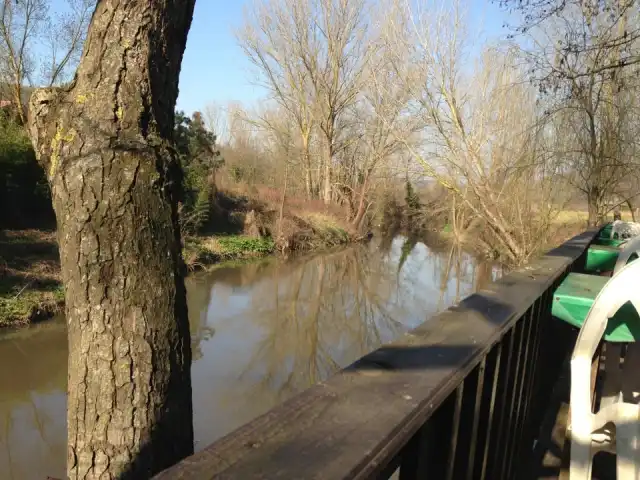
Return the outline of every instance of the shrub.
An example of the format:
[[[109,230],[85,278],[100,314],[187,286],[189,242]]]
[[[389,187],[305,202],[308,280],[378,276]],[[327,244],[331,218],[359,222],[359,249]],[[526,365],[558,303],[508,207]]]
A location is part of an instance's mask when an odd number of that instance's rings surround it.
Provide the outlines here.
[[[4,112],[0,110],[0,203],[4,208],[0,209],[0,228],[23,228],[47,226],[53,226],[55,218],[51,202],[50,191],[44,172],[35,159],[35,153],[25,129],[10,118]]]

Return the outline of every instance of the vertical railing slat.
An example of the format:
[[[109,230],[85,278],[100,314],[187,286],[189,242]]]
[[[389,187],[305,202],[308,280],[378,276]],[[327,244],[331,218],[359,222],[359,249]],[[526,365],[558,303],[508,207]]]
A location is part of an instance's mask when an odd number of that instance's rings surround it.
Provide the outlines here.
[[[473,478],[476,453],[478,446],[478,431],[482,414],[483,400],[483,392],[487,357],[484,357],[479,366],[476,394],[474,405],[473,421],[470,445],[468,465],[467,466],[467,480],[471,480]]]
[[[546,308],[544,296],[536,300],[536,307],[533,325],[532,326],[533,330],[531,335],[532,339],[532,353],[531,357],[532,365],[532,370],[528,380],[528,394],[525,406],[525,422],[523,436],[518,453],[518,458],[522,458],[528,449],[530,454],[533,449],[533,442],[536,435],[535,430],[540,426],[534,422],[533,414],[535,406],[533,400],[535,396],[536,380],[540,363],[539,350],[541,338],[542,318]]]
[[[505,438],[505,430],[509,429],[505,422],[506,416],[505,407],[507,403],[510,385],[510,380],[512,368],[512,358],[513,356],[515,332],[512,328],[503,338],[503,345],[508,341],[507,351],[503,353],[501,361],[504,361],[504,375],[500,373],[498,404],[496,407],[498,413],[497,422],[496,440],[493,455],[491,455],[487,467],[487,479],[495,479],[499,473],[498,467],[502,460],[501,456],[502,448]]]
[[[523,342],[524,335],[523,328],[524,322],[519,318],[514,327],[514,333],[516,338],[515,342],[516,346],[516,354],[513,360],[515,364],[510,382],[511,387],[507,390],[510,399],[508,403],[507,414],[507,432],[506,441],[503,443],[504,447],[500,464],[500,473],[498,478],[506,479],[509,452],[511,448],[514,433],[513,428],[513,423],[516,397],[515,393],[521,380],[520,375],[520,368],[522,356]]]
[[[446,480],[453,480],[455,471],[458,440],[461,422],[463,396],[464,392],[464,381],[457,388],[455,394],[455,407],[452,427],[449,458],[452,459],[450,460],[447,472]]]
[[[503,340],[496,346],[495,351],[494,369],[491,390],[491,395],[489,403],[489,412],[486,424],[486,434],[483,453],[483,457],[478,477],[482,480],[486,478],[485,476],[489,455],[491,443],[491,436],[493,428],[493,423],[495,408],[496,398],[498,390],[498,384],[501,379],[500,374],[500,370],[503,345]]]
[[[525,413],[526,398],[529,394],[528,388],[529,378],[532,375],[530,371],[532,367],[531,362],[531,334],[537,313],[537,304],[534,302],[522,320],[526,322],[523,325],[523,336],[525,347],[520,374],[520,382],[517,394],[518,401],[515,416],[515,420],[514,424],[515,430],[515,439],[508,458],[507,472],[507,478],[512,478],[512,471],[514,467],[519,461],[520,446],[523,439],[523,431],[526,412]]]
[[[399,480],[420,480],[426,478],[444,478],[447,472],[447,465],[453,462],[449,457],[452,441],[451,436],[453,431],[454,413],[456,402],[456,394],[454,391],[436,410],[412,438],[400,454],[401,458]]]

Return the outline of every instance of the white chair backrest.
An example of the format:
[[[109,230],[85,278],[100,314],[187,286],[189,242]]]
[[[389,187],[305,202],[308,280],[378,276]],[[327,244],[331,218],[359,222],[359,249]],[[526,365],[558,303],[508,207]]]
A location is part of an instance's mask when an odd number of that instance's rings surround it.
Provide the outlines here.
[[[578,336],[572,358],[581,357],[588,357],[590,362],[605,331],[608,319],[614,315],[622,305],[630,301],[640,313],[640,261],[627,264],[618,270],[604,286],[595,299],[593,304],[586,317]]]
[[[606,329],[608,321],[624,304],[630,301],[640,314],[640,261],[627,264],[619,269],[600,291],[586,317],[578,336],[571,360],[571,389],[570,398],[571,420],[571,457],[570,480],[583,480],[591,478],[592,457],[595,452],[592,442],[594,432],[609,422],[615,423],[618,429],[616,445],[618,478],[640,479],[640,455],[636,455],[640,436],[638,417],[640,409],[637,405],[618,404],[607,407],[594,414],[591,407],[591,366],[593,357]]]
[[[627,222],[619,220],[615,220],[612,225],[610,236],[611,240],[615,238],[615,234],[618,234],[619,239],[634,237],[640,235],[640,223],[632,222]]]
[[[623,244],[621,245],[621,249],[616,262],[614,269],[614,274],[626,265],[630,258],[634,253],[640,257],[640,236],[636,236],[628,240]]]

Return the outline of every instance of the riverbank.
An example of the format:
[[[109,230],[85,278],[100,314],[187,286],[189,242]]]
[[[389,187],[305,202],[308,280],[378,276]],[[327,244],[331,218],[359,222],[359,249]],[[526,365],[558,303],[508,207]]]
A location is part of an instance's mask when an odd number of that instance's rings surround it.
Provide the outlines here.
[[[431,222],[429,232],[435,242],[451,245],[456,243],[479,258],[484,258],[491,261],[496,261],[508,266],[509,260],[501,257],[499,249],[493,248],[488,241],[480,241],[483,231],[478,229],[462,232],[457,239],[450,225],[435,222]],[[537,245],[530,258],[535,258],[547,252],[585,230],[587,216],[586,212],[572,211],[561,211],[551,222],[547,230],[543,232],[543,236],[535,238]]]
[[[223,262],[252,259],[278,253],[286,253],[294,251],[311,251],[329,248],[361,240],[362,237],[357,235],[335,217],[324,214],[312,213],[303,218],[297,217],[295,223],[291,218],[287,219],[289,224],[286,232],[282,231],[273,236],[267,236],[240,234],[225,235],[191,236],[186,237],[184,241],[183,256],[187,268],[191,271],[195,271],[205,269],[209,266]]]
[[[62,309],[64,302],[64,293],[61,280],[58,250],[54,231],[27,230],[5,231],[0,232],[0,327],[23,325],[50,317]]]
[[[0,328],[26,325],[50,318],[64,308],[64,292],[61,279],[58,248],[54,231],[26,230],[0,231]],[[244,260],[293,251],[313,251],[355,241],[360,239],[334,215],[308,212],[284,219],[287,229],[275,237],[243,234],[224,234],[188,236],[184,239],[183,256],[188,272],[202,270],[222,262]]]

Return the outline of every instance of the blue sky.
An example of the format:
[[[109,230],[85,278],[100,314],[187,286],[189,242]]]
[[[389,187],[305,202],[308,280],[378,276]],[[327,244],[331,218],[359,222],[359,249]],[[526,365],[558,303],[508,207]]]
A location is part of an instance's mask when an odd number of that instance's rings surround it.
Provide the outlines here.
[[[201,110],[208,104],[214,102],[218,104],[225,105],[232,101],[237,101],[250,106],[264,96],[264,91],[252,83],[255,73],[238,45],[233,31],[242,26],[244,8],[252,4],[252,0],[197,0],[182,67],[179,86],[180,90],[177,107],[189,114],[197,110]],[[481,28],[489,37],[504,34],[503,26],[505,15],[496,5],[494,0],[459,0],[469,11],[467,18],[473,23],[473,28],[477,31]],[[62,12],[66,11],[66,0],[52,0],[51,7],[53,11]],[[418,2],[422,5],[433,3],[426,0],[408,0]],[[437,4],[439,0],[432,0]]]
[[[214,102],[224,105],[231,101],[239,101],[248,105],[254,104],[263,95],[263,91],[251,83],[252,73],[251,66],[238,45],[233,30],[243,25],[243,8],[251,3],[247,0],[197,0],[194,16],[186,47],[180,79],[180,91],[177,108],[189,113],[203,108],[209,103]],[[470,8],[468,18],[474,23],[476,28],[481,28],[490,36],[500,35],[504,33],[502,27],[505,17],[498,7],[489,0],[460,0]]]
[[[242,25],[244,5],[248,2],[241,0],[197,0],[196,5],[183,62],[179,84],[180,92],[177,108],[189,113],[202,108],[210,102],[225,104],[230,101],[240,101],[244,103],[252,103],[262,96],[261,91],[250,83],[250,66],[237,43],[233,31]]]

